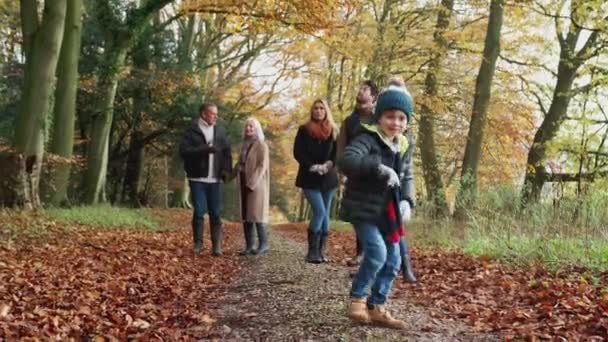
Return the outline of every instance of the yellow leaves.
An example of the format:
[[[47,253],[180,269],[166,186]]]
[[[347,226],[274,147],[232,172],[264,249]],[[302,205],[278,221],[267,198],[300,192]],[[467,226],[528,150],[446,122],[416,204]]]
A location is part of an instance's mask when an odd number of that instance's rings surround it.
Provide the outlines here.
[[[608,290],[606,289],[602,291],[602,299],[607,305],[608,303]]]

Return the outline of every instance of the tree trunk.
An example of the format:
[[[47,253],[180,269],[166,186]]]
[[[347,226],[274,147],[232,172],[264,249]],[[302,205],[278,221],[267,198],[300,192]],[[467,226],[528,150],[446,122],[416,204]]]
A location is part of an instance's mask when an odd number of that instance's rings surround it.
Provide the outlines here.
[[[73,150],[74,132],[76,109],[76,96],[78,84],[78,62],[80,54],[83,5],[82,0],[73,0],[68,2],[64,35],[57,70],[57,86],[55,94],[55,101],[53,127],[49,152],[63,158],[51,166],[51,183],[50,202],[54,205],[60,205],[68,203],[68,188]]]
[[[185,31],[181,32],[181,38],[179,43],[178,54],[178,62],[182,70],[192,71],[192,53],[196,36],[195,31],[197,27],[197,18],[196,14],[193,14],[188,17],[187,22],[187,26]]]
[[[423,174],[425,182],[427,197],[434,206],[434,214],[442,216],[449,216],[449,210],[446,198],[444,186],[438,164],[438,160],[434,136],[434,113],[428,103],[432,101],[437,101],[437,79],[447,47],[447,42],[443,35],[449,26],[452,14],[454,4],[454,0],[442,0],[434,34],[434,38],[436,49],[429,66],[425,81],[425,101],[421,107],[419,126],[419,135]]]
[[[26,186],[27,182],[26,173],[21,171],[26,168],[23,155],[8,151],[0,150],[0,207],[19,208],[27,207],[29,205],[31,208],[31,200],[28,193],[24,192],[27,188]]]
[[[556,85],[553,92],[552,101],[543,121],[535,135],[527,158],[526,171],[522,192],[522,204],[539,201],[542,188],[547,178],[544,164],[546,156],[547,143],[554,138],[566,116],[570,100],[572,96],[572,87],[579,68],[590,58],[599,52],[600,47],[594,47],[599,35],[599,30],[592,32],[584,43],[582,44],[579,38],[583,29],[573,18],[577,13],[577,9],[586,3],[581,0],[571,2],[570,21],[569,28],[565,38],[561,33],[558,19],[556,19],[556,27],[560,45],[560,58],[558,66]],[[575,48],[581,44],[582,48],[577,52]],[[592,53],[593,48],[599,49]],[[579,22],[585,18],[578,18]]]
[[[305,197],[303,191],[300,190],[299,193],[300,194],[299,203],[298,213],[297,220],[299,222],[303,221],[305,217],[305,210],[306,202]]]
[[[113,118],[113,106],[120,73],[124,65],[127,51],[127,44],[117,45],[109,45],[103,57],[107,64],[99,79],[100,103],[98,107],[100,112],[93,116],[92,120],[90,141],[88,145],[86,169],[84,179],[84,201],[88,204],[94,204],[102,201],[102,196],[105,185],[105,173],[107,172],[109,136]]]
[[[123,180],[123,185],[122,202],[136,208],[141,206],[140,194],[142,171],[144,163],[144,134],[142,124],[148,112],[150,100],[147,95],[149,90],[144,86],[140,86],[133,90],[133,100],[131,133],[126,164],[125,176]],[[150,57],[150,49],[149,44],[146,39],[142,39],[141,43],[136,45],[131,52],[133,63],[133,68],[132,73],[133,77],[144,79],[149,69]]]
[[[171,169],[167,178],[168,182],[168,191],[171,195],[170,206],[178,208],[192,208],[189,199],[189,188],[181,157],[178,149],[179,141],[175,146],[172,154],[169,168]],[[178,63],[183,70],[191,71],[193,66],[192,57],[197,30],[201,30],[201,25],[198,25],[198,21],[196,15],[191,15],[188,19],[186,30],[181,34],[180,47],[178,58]],[[206,69],[202,72],[206,73]]]
[[[168,166],[167,157],[151,153],[146,149],[144,152],[146,156],[146,169],[150,177],[146,180],[149,181],[148,188],[146,193],[145,204],[151,207],[164,208],[168,208]]]
[[[571,96],[570,92],[576,74],[576,70],[569,66],[567,59],[560,62],[557,84],[554,90],[552,103],[546,116],[536,133],[528,155],[526,172],[522,194],[522,198],[524,203],[531,201],[535,202],[539,200],[543,184],[544,185],[546,173],[544,167],[544,163],[546,155],[546,144],[553,139],[558,132],[559,128],[565,117]]]
[[[376,45],[371,63],[368,67],[366,73],[368,78],[380,85],[384,84],[385,80],[387,77],[385,70],[390,68],[390,60],[387,59],[387,54],[385,41],[385,35],[388,25],[387,21],[390,17],[393,5],[397,4],[399,1],[391,0],[384,0],[383,7],[380,18],[376,18],[377,22],[377,30],[375,39],[376,41]]]
[[[142,137],[140,132],[136,129],[131,135],[129,149],[127,157],[125,174],[123,182],[123,187],[122,191],[121,202],[136,208],[140,207],[141,203],[139,198],[140,182],[144,160],[144,147],[141,141]]]
[[[102,60],[104,64],[101,68],[98,84],[100,93],[99,113],[92,118],[91,131],[91,138],[88,145],[86,170],[83,183],[85,203],[94,204],[105,200],[105,184],[107,169],[110,132],[113,119],[113,106],[120,74],[124,66],[127,52],[132,43],[144,32],[144,28],[156,13],[173,0],[149,0],[142,3],[141,7],[129,12],[124,25],[116,18],[107,4],[101,1],[95,3],[96,9],[104,22],[108,22],[112,25],[117,25],[117,27],[106,27],[106,35],[110,37],[106,42],[104,55]]]
[[[168,178],[168,188],[170,193],[172,193],[170,203],[171,207],[182,208],[190,208],[191,206],[189,200],[189,188],[181,157],[179,154],[177,143],[176,145],[170,163],[170,174]]]
[[[24,74],[24,81],[20,109],[17,119],[15,142],[16,153],[23,155],[26,162],[25,167],[21,171],[26,179],[24,192],[30,199],[25,201],[25,208],[40,208],[39,184],[42,165],[45,124],[51,101],[51,95],[55,81],[55,74],[64,30],[67,0],[49,0],[44,3],[43,19],[38,28],[37,25],[37,13],[35,4],[30,6],[35,11],[22,13],[22,22],[24,33],[30,32],[32,25],[37,28],[26,44],[26,64]],[[32,1],[23,0],[22,8],[27,7],[23,5]]]
[[[335,86],[335,77],[334,62],[334,58],[333,49],[330,48],[327,56],[328,60],[327,72],[328,72],[327,78],[326,97],[327,102],[330,107],[332,106],[334,90]]]
[[[503,20],[503,0],[492,0],[490,7],[490,15],[488,23],[484,49],[481,66],[477,77],[475,95],[473,108],[463,162],[460,186],[456,199],[456,207],[455,216],[463,218],[467,207],[474,203],[477,190],[477,172],[479,163],[481,156],[481,150],[483,143],[483,135],[487,120],[487,113],[490,100],[492,83],[497,59],[500,52],[500,36]]]
[[[345,99],[344,92],[344,78],[346,57],[342,55],[340,62],[339,76],[338,89],[338,93],[337,106],[339,113],[343,113],[344,103],[344,97]],[[348,91],[352,90],[349,87]]]

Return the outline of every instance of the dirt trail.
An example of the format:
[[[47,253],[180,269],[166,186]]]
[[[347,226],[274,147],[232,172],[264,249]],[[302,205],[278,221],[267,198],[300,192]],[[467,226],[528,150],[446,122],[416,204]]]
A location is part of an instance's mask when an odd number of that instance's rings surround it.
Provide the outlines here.
[[[210,337],[242,340],[266,340],[270,341],[289,340],[330,340],[335,341],[364,340],[401,341],[405,340],[428,341],[490,341],[499,340],[496,336],[471,332],[469,327],[464,324],[449,320],[440,320],[430,317],[426,309],[410,304],[405,297],[393,298],[390,305],[391,312],[397,317],[404,318],[409,325],[407,330],[400,331],[353,324],[345,315],[348,298],[347,293],[350,284],[349,269],[335,264],[314,265],[305,263],[303,259],[305,246],[285,236],[277,230],[271,230],[272,251],[267,255],[244,258],[239,277],[228,287],[228,295],[215,307],[217,324]]]

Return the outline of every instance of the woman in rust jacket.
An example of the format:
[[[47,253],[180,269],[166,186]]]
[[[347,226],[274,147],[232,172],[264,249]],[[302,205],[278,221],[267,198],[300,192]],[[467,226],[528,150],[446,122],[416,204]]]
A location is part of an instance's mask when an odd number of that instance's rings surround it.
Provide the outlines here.
[[[306,198],[312,207],[312,217],[308,229],[308,242],[309,246],[306,261],[312,263],[319,263],[328,261],[325,255],[325,249],[328,237],[331,205],[338,183],[337,173],[335,167],[337,129],[328,106],[324,100],[318,98],[312,105],[308,122],[299,127],[295,140],[293,154],[299,164],[299,168],[296,181],[296,186],[302,189]]]

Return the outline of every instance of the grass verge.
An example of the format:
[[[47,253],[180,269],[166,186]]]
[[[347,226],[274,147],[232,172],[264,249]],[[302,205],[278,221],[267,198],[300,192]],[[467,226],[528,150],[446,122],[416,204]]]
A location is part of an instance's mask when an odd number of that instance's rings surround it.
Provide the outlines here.
[[[108,205],[99,205],[95,206],[83,206],[68,208],[54,208],[46,209],[44,213],[53,218],[67,222],[72,222],[85,225],[98,226],[112,228],[143,228],[154,231],[158,229],[159,225],[157,221],[153,218],[144,210],[128,208],[116,207]]]

